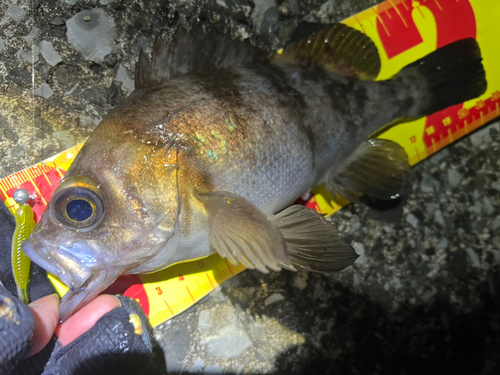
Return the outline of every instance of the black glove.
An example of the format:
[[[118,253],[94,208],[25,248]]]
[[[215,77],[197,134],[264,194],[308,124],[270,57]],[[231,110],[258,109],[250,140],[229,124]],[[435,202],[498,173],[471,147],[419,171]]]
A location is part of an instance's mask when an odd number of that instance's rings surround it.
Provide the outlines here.
[[[113,310],[105,315],[90,329],[71,343],[62,348],[58,341],[42,375],[105,374],[149,374],[158,372],[155,367],[161,367],[157,362],[157,355],[153,353],[152,333],[150,325],[139,304],[135,301],[127,297],[119,296],[122,306]],[[163,357],[160,353],[159,357]]]
[[[9,292],[4,286],[0,284],[0,374],[10,374],[13,370],[15,366],[28,352],[31,346],[31,340],[35,326],[34,318],[29,308],[23,303]]]

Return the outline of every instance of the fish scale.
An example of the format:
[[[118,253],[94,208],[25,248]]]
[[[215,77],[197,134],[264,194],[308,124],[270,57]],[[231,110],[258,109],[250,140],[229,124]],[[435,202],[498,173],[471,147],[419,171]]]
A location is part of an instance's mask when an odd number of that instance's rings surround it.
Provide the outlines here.
[[[478,99],[460,106],[455,106],[414,122],[394,127],[379,137],[394,140],[403,146],[409,157],[410,164],[415,164],[479,127],[500,114],[500,80],[495,65],[500,61],[498,49],[492,48],[495,37],[500,32],[498,24],[489,10],[495,5],[493,1],[481,1],[459,2],[470,4],[470,9],[451,0],[413,2],[404,0],[391,0],[343,22],[365,32],[374,40],[380,51],[386,51],[388,58],[382,59],[382,70],[378,78],[389,77],[404,66],[436,48],[424,37],[417,38],[418,34],[428,36],[434,33],[438,40],[463,37],[464,31],[457,27],[453,30],[439,27],[450,15],[459,20],[472,16],[477,24],[477,39],[480,40],[489,84],[487,92]],[[128,277],[129,284],[123,287],[125,294],[138,299],[148,314],[153,326],[158,324],[188,307],[226,279],[245,269],[240,265],[235,267],[217,255],[208,258],[174,266],[155,274]],[[48,163],[29,168],[0,181],[1,196],[11,210],[18,208],[12,200],[13,191],[21,186],[33,193],[38,191],[35,209],[45,206],[57,184],[57,176],[62,176],[67,169],[72,156],[76,155],[79,148],[75,148]],[[322,187],[314,189],[315,194],[307,204],[326,214],[331,214],[339,207]],[[430,23],[421,24],[419,15],[435,14]],[[394,34],[399,39],[395,43]]]

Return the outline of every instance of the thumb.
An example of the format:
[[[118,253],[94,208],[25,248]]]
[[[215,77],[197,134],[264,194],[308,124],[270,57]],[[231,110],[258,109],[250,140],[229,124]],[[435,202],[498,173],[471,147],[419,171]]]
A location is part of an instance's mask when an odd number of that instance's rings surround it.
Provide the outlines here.
[[[28,357],[37,353],[45,347],[51,338],[59,321],[59,297],[55,293],[41,298],[33,302],[28,305],[35,319],[35,327],[32,347],[27,356]]]

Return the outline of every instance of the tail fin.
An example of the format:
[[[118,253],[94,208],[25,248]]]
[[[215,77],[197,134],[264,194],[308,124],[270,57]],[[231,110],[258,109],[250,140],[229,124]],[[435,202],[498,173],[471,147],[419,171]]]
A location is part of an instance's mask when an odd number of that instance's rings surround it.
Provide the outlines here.
[[[407,66],[393,77],[406,83],[415,90],[414,97],[421,100],[414,117],[425,116],[459,103],[478,97],[486,91],[487,84],[479,45],[473,38],[467,38],[449,44],[437,50]]]

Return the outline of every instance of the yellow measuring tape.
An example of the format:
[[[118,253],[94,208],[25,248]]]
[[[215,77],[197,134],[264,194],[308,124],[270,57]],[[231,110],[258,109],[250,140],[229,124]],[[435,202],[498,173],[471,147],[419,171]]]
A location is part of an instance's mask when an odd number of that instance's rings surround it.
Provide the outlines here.
[[[468,37],[476,38],[481,48],[488,86],[487,91],[479,98],[450,108],[414,122],[398,125],[380,136],[398,143],[407,151],[411,166],[415,164],[500,115],[500,51],[496,37],[500,34],[500,23],[497,19],[496,0],[390,0],[347,19],[344,23],[367,34],[378,47],[382,65],[378,79],[388,79],[406,65],[451,42]],[[151,324],[155,326],[188,308],[230,277],[244,270],[242,265],[234,266],[216,254],[204,259],[172,266],[162,271],[150,275],[126,276],[118,279],[113,289],[108,291],[120,292],[139,301],[149,317]],[[60,179],[68,169],[83,143],[50,159],[0,180],[1,198],[13,213],[19,207],[11,197],[16,189],[23,188],[38,196],[31,202],[37,222]],[[316,187],[307,205],[328,216],[341,209],[323,187]],[[65,292],[65,287],[57,279],[51,278],[61,295]]]

